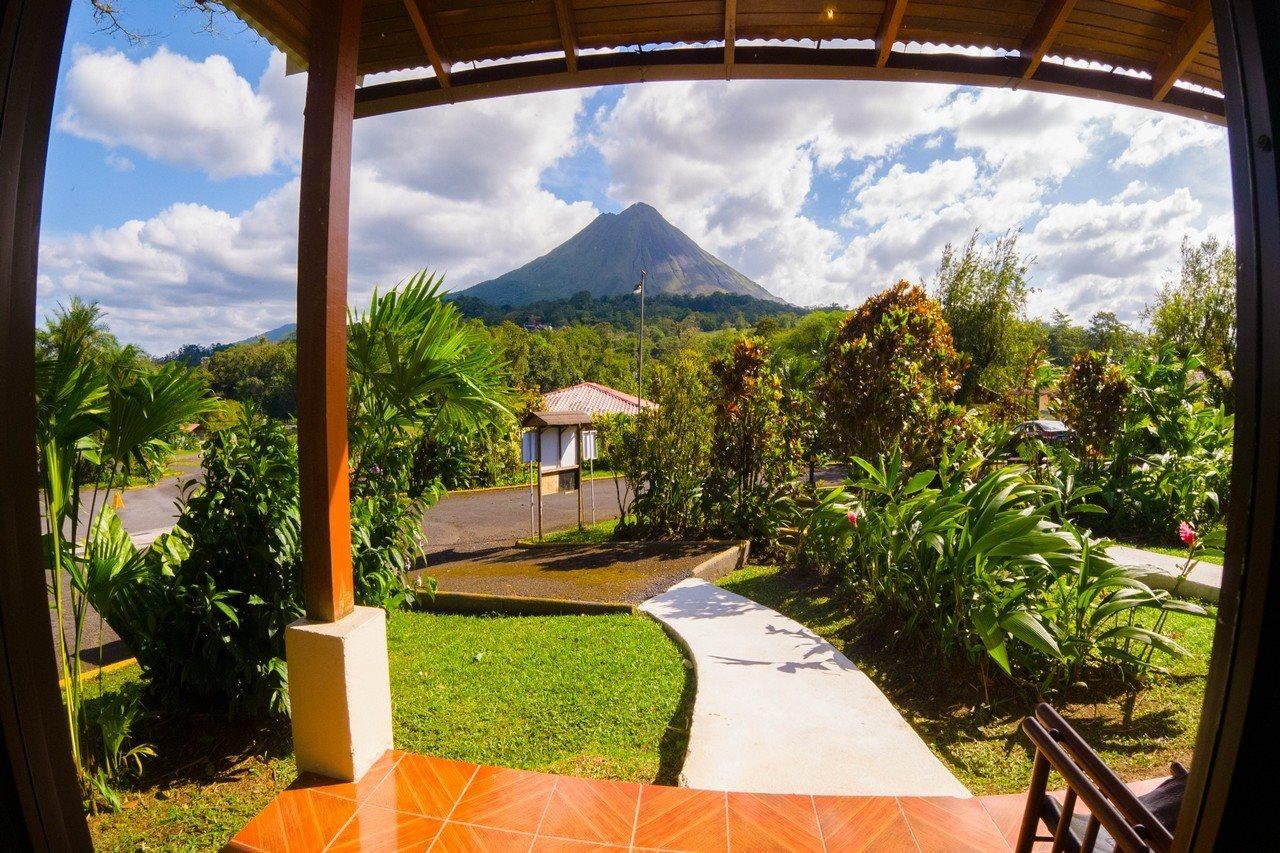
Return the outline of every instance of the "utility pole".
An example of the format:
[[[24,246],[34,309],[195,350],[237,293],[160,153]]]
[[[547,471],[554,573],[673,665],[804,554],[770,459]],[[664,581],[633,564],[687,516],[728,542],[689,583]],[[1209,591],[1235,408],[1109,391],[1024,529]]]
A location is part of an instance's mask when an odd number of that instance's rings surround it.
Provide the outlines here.
[[[638,294],[640,298],[639,333],[637,379],[637,398],[636,409],[639,416],[643,398],[643,366],[645,323],[645,291],[644,286],[647,275],[647,271],[643,269],[640,272],[640,279],[633,290],[633,294]]]

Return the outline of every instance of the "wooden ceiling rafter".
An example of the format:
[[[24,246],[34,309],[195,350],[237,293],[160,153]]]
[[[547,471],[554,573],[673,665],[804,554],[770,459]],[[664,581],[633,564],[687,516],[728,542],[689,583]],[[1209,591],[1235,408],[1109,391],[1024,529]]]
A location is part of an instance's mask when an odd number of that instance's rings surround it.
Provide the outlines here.
[[[639,0],[366,0],[358,71],[363,74],[404,71],[431,64],[436,76],[410,100],[391,94],[394,104],[453,102],[448,92],[469,85],[468,100],[496,90],[507,93],[661,79],[767,79],[771,78],[901,80],[1062,91],[1220,122],[1223,111],[1222,79],[1208,0],[1018,0],[1016,7],[991,0],[824,0],[776,0],[744,6],[740,0],[698,0],[688,3]],[[250,25],[288,53],[290,71],[306,67],[311,19],[323,0],[226,0]],[[811,53],[774,63],[778,47],[804,44]],[[875,38],[862,48],[830,47],[830,40]],[[365,108],[378,112],[409,107],[373,106],[374,94],[363,95]],[[505,66],[503,71],[474,75],[476,64]],[[896,43],[929,44],[933,48],[897,52]],[[916,58],[940,53],[964,57],[942,61]],[[1085,76],[1063,68],[1096,71]],[[1050,54],[1070,62],[1046,61]]]
[[[442,89],[447,90],[451,85],[449,64],[438,48],[427,22],[428,14],[424,4],[426,0],[404,0],[404,5],[412,23],[418,39],[433,69]]]
[[[725,76],[728,80],[732,75],[732,71],[735,59],[737,6],[736,0],[725,0],[724,23],[724,54]]]
[[[556,18],[564,52],[566,65],[570,73],[576,73],[578,68],[578,42],[575,22],[569,0],[554,0]]]
[[[1020,53],[1026,64],[1022,75],[1023,79],[1030,79],[1038,69],[1054,40],[1062,29],[1076,4],[1076,0],[1045,0],[1041,9],[1020,49]]]
[[[1164,100],[1178,79],[1187,69],[1204,48],[1213,33],[1213,14],[1210,0],[1197,0],[1189,16],[1178,33],[1170,52],[1156,68],[1152,76],[1153,92],[1152,97],[1155,102]]]
[[[886,67],[894,44],[898,36],[906,10],[907,0],[887,0],[881,20],[875,36],[877,54],[875,63],[876,67]]]

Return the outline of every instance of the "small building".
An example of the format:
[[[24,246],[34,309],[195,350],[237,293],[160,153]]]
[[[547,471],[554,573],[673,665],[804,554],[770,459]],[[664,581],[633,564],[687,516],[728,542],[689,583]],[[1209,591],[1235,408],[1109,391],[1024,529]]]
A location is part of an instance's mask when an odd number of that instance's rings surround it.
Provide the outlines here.
[[[648,400],[642,400],[636,396],[599,383],[587,381],[549,392],[543,395],[545,412],[574,412],[585,413],[593,417],[611,414],[637,414],[641,408],[657,408],[657,404]]]
[[[565,491],[577,491],[578,519],[579,528],[583,526],[582,474],[583,462],[594,457],[594,434],[591,416],[583,411],[544,411],[530,412],[522,422],[522,461],[537,468],[536,489],[536,514],[532,520],[538,538],[542,537],[542,498],[544,494],[554,494]]]

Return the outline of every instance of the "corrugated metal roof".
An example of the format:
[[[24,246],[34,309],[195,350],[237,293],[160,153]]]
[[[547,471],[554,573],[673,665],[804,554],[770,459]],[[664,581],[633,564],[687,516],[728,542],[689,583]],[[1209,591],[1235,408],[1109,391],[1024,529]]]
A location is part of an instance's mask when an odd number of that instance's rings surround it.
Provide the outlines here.
[[[615,414],[636,414],[639,409],[636,396],[595,382],[583,382],[568,387],[549,392],[544,395],[544,407],[546,411],[561,412],[565,411],[586,412],[592,415]],[[645,399],[641,404],[646,408],[656,408],[656,404]]]

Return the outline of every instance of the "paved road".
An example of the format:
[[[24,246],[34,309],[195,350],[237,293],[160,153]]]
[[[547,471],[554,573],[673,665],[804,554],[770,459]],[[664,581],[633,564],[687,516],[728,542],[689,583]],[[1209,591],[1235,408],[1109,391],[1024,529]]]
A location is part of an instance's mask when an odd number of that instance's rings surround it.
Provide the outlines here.
[[[424,528],[428,537],[428,553],[452,548],[461,545],[509,542],[530,535],[531,500],[528,488],[450,494],[426,513]],[[619,517],[619,512],[614,483],[612,478],[586,482],[583,497],[584,521],[589,524],[592,517],[592,488],[595,492],[595,519],[601,521]],[[577,522],[577,497],[574,492],[543,496],[543,533],[574,527]]]

